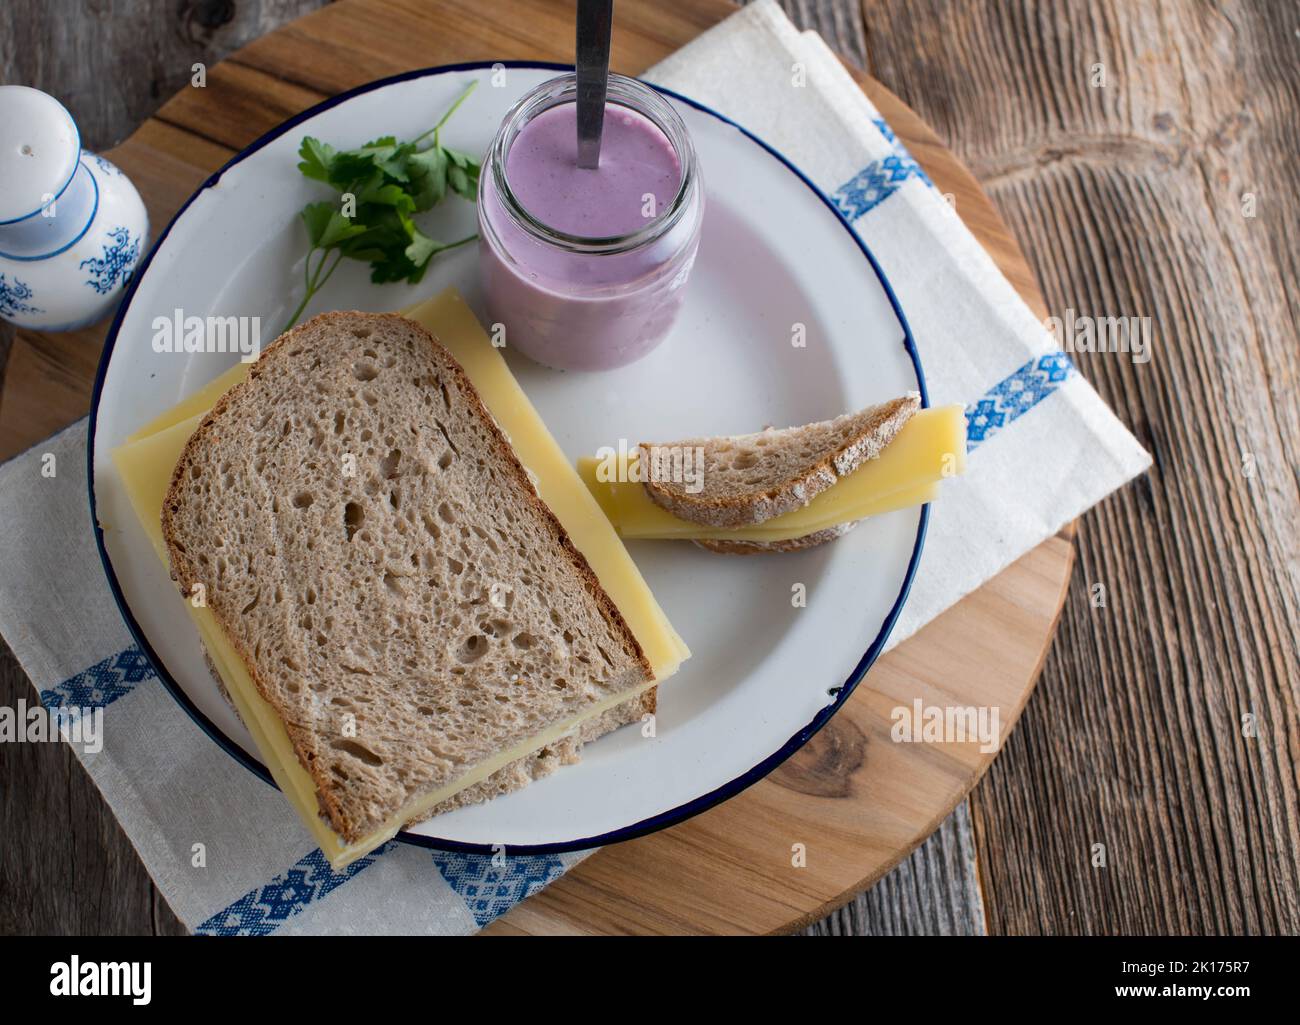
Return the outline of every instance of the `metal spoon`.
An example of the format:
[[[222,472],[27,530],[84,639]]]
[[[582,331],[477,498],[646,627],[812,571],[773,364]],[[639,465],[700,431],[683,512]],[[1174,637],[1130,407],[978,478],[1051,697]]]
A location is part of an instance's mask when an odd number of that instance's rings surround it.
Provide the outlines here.
[[[579,0],[576,27],[577,131],[578,167],[595,170],[599,163],[608,80],[613,0]]]

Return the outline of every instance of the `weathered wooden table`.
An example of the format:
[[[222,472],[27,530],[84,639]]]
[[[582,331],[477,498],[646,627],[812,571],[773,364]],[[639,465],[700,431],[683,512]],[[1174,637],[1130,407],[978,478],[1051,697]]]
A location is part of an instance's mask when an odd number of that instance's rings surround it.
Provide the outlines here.
[[[982,181],[1027,252],[1054,313],[1152,317],[1156,340],[1149,364],[1100,353],[1075,359],[1157,459],[1152,474],[1084,518],[1071,597],[1037,691],[1010,742],[967,804],[925,846],[874,889],[813,930],[865,932],[1299,932],[1300,540],[1296,306],[1286,292],[1300,266],[1296,241],[1300,15],[1293,4],[1110,3],[1021,5],[899,0],[864,4],[786,0],[795,23],[815,28],[919,111]],[[0,81],[33,84],[65,97],[93,148],[115,144],[188,78],[195,59],[208,63],[320,1],[135,3],[130,14],[101,17],[70,1],[13,0],[0,9]],[[38,745],[0,745],[0,931],[180,931],[93,787],[62,748]],[[6,650],[0,666],[0,700],[11,704],[30,687]],[[1243,738],[1240,719],[1249,712],[1261,719],[1259,739]],[[1108,847],[1107,868],[1092,868],[1089,853],[1097,842]],[[1107,588],[1104,609],[1088,600],[1096,584]],[[0,363],[12,336],[0,333]]]

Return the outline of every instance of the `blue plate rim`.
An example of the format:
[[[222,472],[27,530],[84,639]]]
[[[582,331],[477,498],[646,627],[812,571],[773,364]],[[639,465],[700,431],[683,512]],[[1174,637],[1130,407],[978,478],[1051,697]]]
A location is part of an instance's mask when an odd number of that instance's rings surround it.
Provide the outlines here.
[[[200,710],[168,672],[133,615],[112,566],[97,513],[94,457],[97,422],[105,378],[123,321],[140,282],[169,233],[199,196],[217,184],[225,173],[262,148],[318,114],[361,95],[399,83],[437,75],[502,67],[563,72],[574,70],[572,65],[543,61],[511,60],[455,63],[416,69],[368,82],[328,98],[282,122],[239,151],[197,188],[171,219],[134,272],[108,331],[93,386],[87,438],[87,484],[91,519],[97,550],[112,595],[129,631],[163,685],[206,735],[247,769],[274,787],[275,783],[266,767],[234,743]],[[690,801],[630,825],[596,836],[555,843],[505,846],[506,852],[517,855],[547,855],[590,849],[641,837],[687,820],[736,795],[764,778],[805,745],[841,708],[879,656],[910,593],[927,533],[931,506],[922,505],[915,542],[899,595],[875,637],[844,684],[827,690],[835,698],[778,749],[742,775]],[[835,215],[867,260],[880,283],[903,332],[903,346],[913,364],[923,408],[930,404],[924,371],[911,329],[888,279],[869,248],[832,201],[788,158],[748,129],[710,107],[670,89],[654,85],[657,90],[738,130],[785,166]],[[462,853],[495,854],[501,846],[463,842],[400,831],[395,839],[420,847]]]

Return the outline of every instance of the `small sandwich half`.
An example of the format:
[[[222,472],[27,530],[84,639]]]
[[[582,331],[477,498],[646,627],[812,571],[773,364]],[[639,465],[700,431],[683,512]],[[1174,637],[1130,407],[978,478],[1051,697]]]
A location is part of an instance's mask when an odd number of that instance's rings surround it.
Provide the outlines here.
[[[965,411],[959,404],[921,409],[919,395],[912,393],[827,421],[736,436],[685,439],[668,443],[643,443],[630,453],[608,449],[577,461],[580,476],[622,538],[630,540],[688,540],[715,552],[742,554],[799,551],[840,538],[863,519],[934,501],[944,479],[964,473],[966,456]]]
[[[643,483],[653,502],[681,519],[711,527],[734,528],[760,524],[803,507],[883,451],[920,407],[920,395],[910,392],[899,398],[827,421],[736,436],[688,439],[666,443],[643,443],[638,447],[642,465],[655,466],[657,452],[701,451],[705,458],[697,490],[687,481],[651,475]],[[696,542],[709,550],[733,554],[797,550],[829,542],[851,529],[855,520],[782,541],[700,540]]]
[[[283,724],[297,761],[310,777],[321,814],[344,842],[374,844],[406,822],[513,790],[575,758],[579,745],[655,709],[654,673],[632,630],[533,483],[459,362],[421,325],[397,315],[333,313],[316,317],[279,338],[201,421],[185,446],[163,503],[161,525],[173,577],[187,600],[199,595],[259,695]]]
[[[639,447],[642,463],[653,465],[656,451],[703,451],[704,462],[697,489],[688,481],[648,478],[644,483],[652,500],[680,518],[717,527],[734,527],[760,523],[801,507],[879,454],[920,407],[920,395],[911,392],[899,398],[827,421],[782,429],[771,428],[745,435],[688,439],[664,443],[642,443]]]

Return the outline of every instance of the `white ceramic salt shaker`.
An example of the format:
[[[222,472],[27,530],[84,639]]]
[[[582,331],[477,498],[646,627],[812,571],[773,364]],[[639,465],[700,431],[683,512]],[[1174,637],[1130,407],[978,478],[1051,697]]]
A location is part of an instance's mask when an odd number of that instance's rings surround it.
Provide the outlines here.
[[[48,331],[67,331],[94,323],[113,311],[148,244],[148,216],[142,200],[130,180],[110,161],[81,149],[79,132],[71,115],[54,97],[25,86],[0,86],[0,317],[24,327]]]

